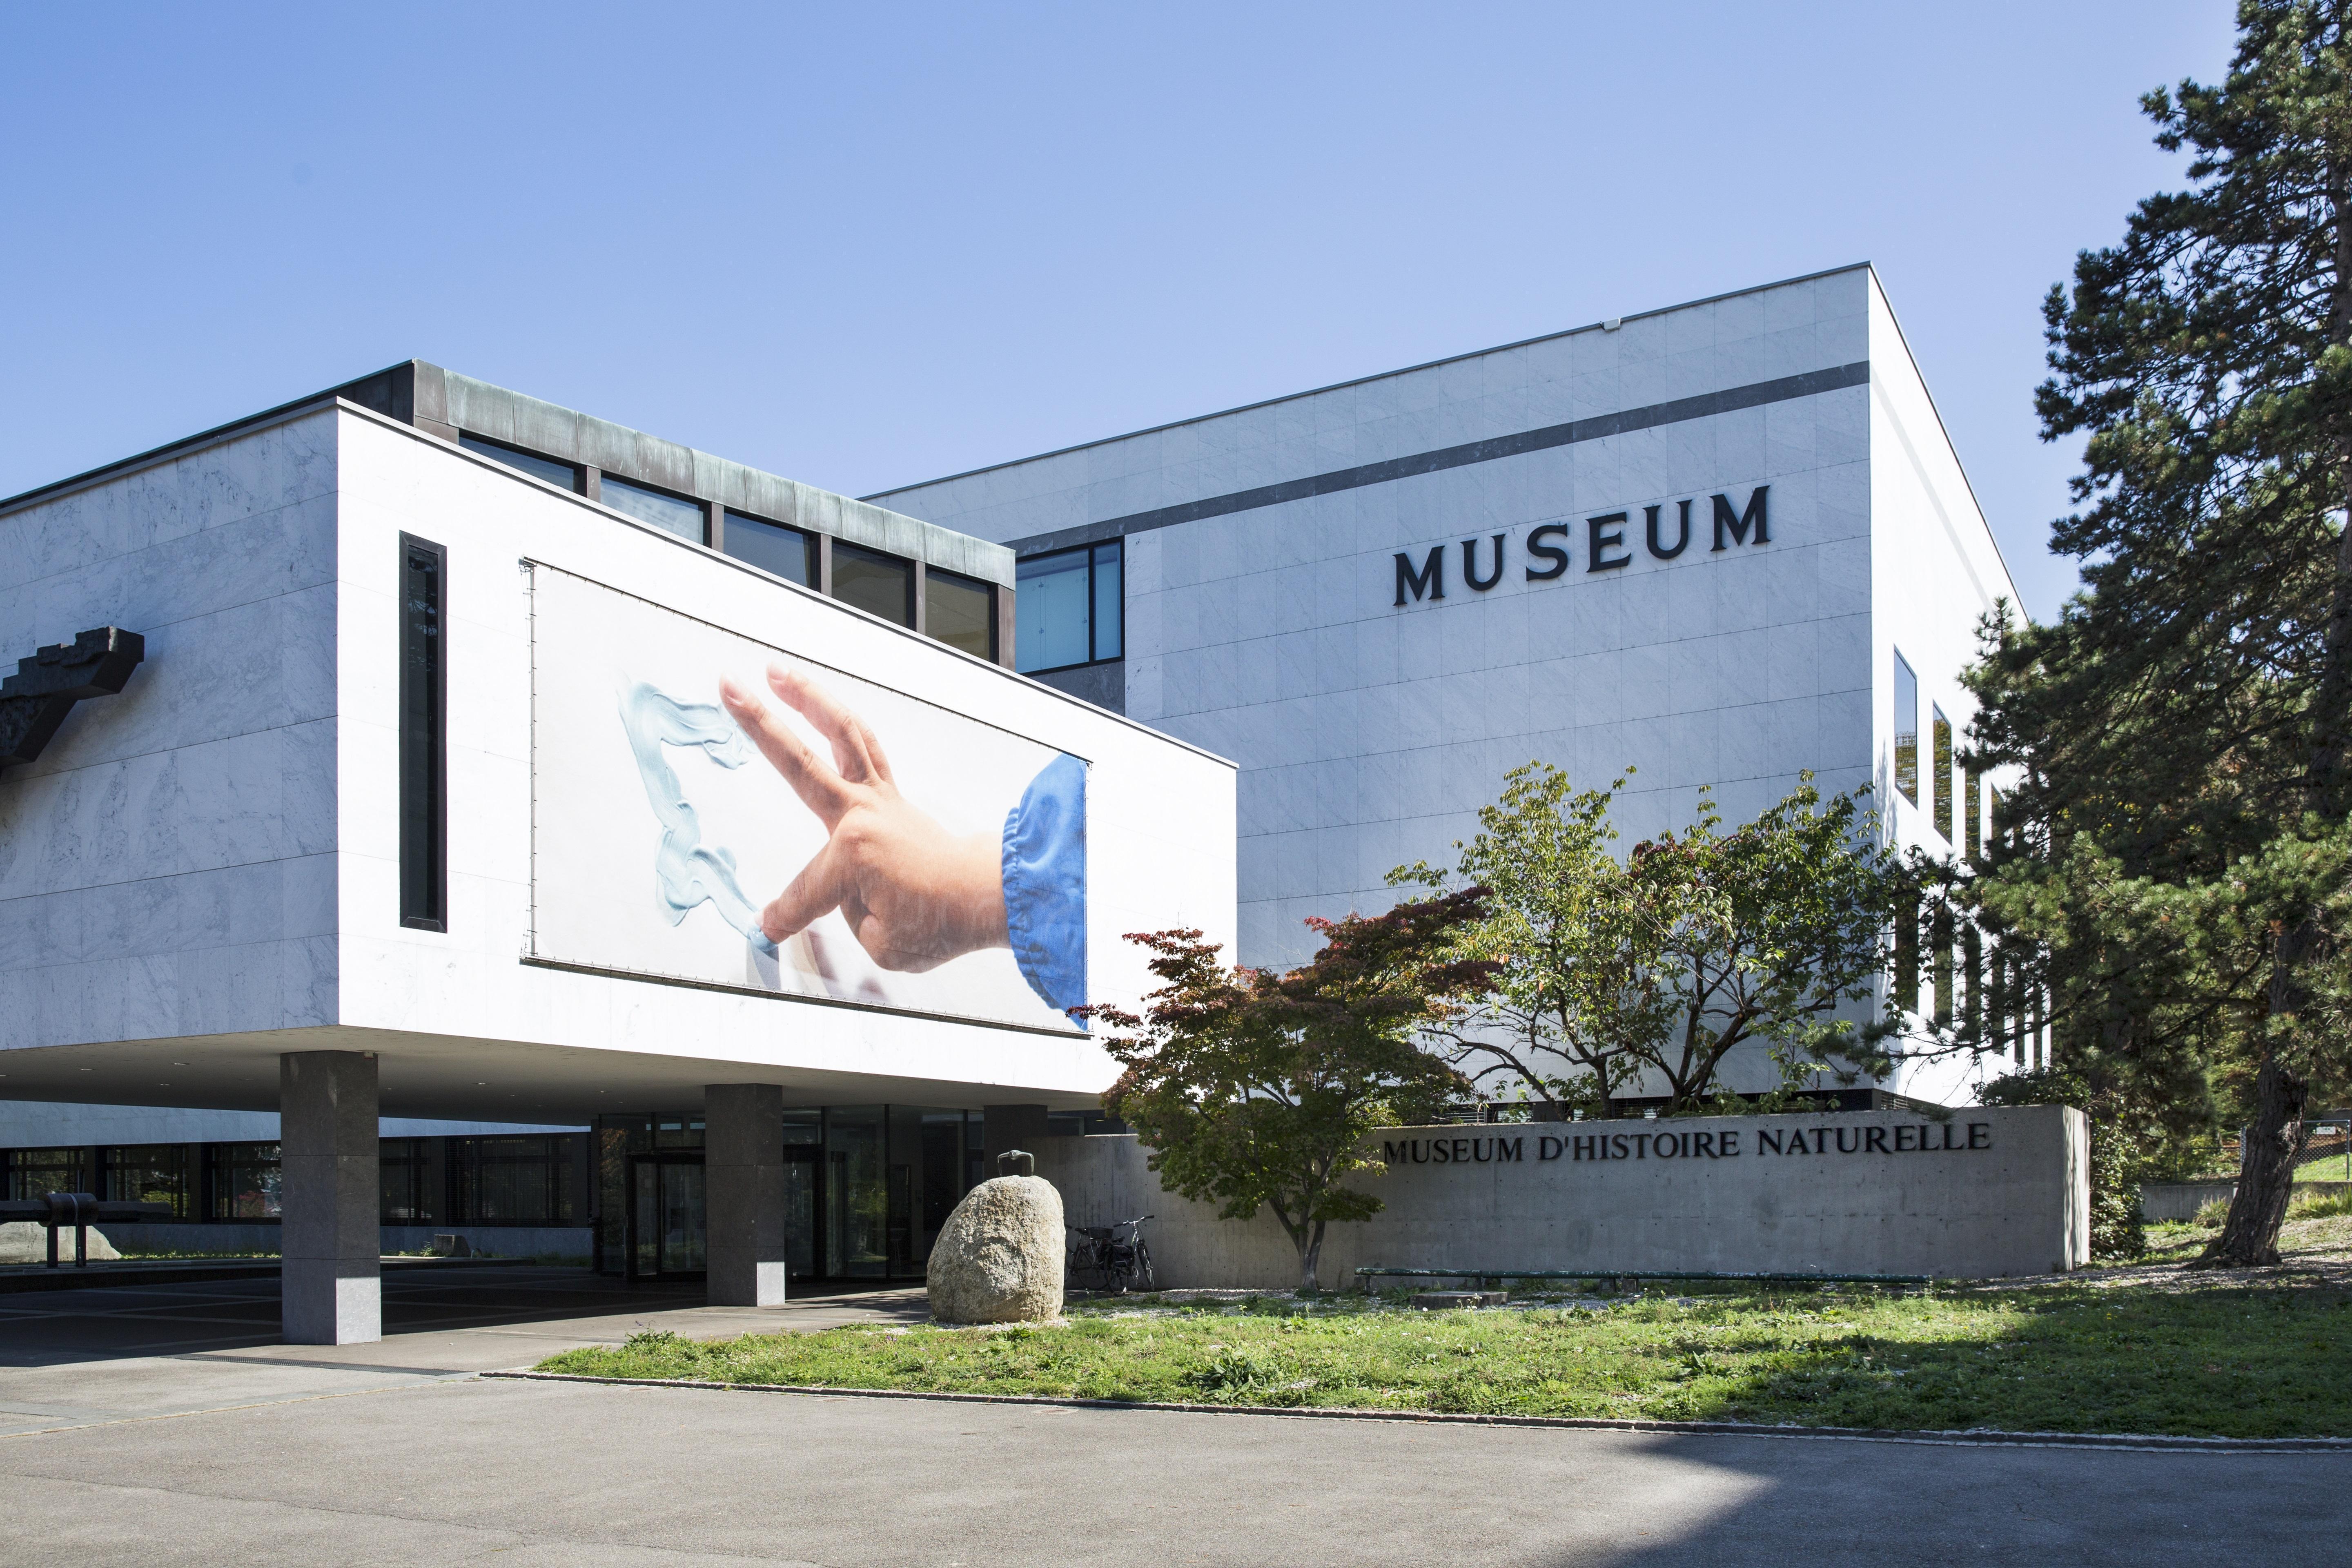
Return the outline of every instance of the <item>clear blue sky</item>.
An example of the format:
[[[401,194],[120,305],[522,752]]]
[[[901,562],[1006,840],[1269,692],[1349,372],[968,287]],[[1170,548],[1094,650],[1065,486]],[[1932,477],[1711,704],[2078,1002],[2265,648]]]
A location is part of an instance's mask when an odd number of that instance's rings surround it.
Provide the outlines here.
[[[2227,0],[1647,5],[799,6],[742,5],[12,5],[0,20],[0,494],[9,494],[414,355],[825,487],[855,494],[1862,258],[1875,261],[2032,611],[2048,616],[2074,579],[2043,546],[2076,453],[2039,444],[2029,394],[2042,373],[2039,299],[2080,247],[2114,240],[2132,201],[2179,176],[2149,142],[2136,95],[2182,75],[2218,76],[2231,38]]]

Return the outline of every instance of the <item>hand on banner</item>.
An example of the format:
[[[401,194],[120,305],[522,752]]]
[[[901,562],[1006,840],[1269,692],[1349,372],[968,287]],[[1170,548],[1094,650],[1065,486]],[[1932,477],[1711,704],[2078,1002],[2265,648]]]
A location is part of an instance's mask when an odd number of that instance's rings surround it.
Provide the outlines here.
[[[835,763],[828,767],[758,695],[722,677],[720,698],[740,726],[828,830],[828,842],[762,912],[761,926],[768,938],[780,943],[838,907],[856,938],[879,967],[920,973],[973,950],[1009,945],[999,835],[955,837],[898,794],[878,740],[856,714],[799,672],[771,664],[766,681],[776,696],[804,717],[830,743]]]

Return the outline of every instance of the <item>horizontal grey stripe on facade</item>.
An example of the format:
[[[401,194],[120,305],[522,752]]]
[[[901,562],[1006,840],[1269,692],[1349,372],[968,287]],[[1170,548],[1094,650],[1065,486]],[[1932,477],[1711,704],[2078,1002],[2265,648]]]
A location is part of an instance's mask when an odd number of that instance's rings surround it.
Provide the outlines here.
[[[1870,377],[1867,360],[1837,366],[1367,464],[1010,541],[1008,546],[1023,557],[1336,492],[1866,384]]]

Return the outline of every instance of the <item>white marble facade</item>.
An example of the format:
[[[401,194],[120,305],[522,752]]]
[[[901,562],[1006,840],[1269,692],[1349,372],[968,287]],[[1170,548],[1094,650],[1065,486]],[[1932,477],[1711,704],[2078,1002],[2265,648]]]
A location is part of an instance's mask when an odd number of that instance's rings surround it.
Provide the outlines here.
[[[1980,615],[2014,592],[1872,270],[1861,266],[1334,387],[874,497],[882,504],[1032,553],[1058,531],[1454,446],[1866,363],[1849,385],[1126,534],[1126,712],[1240,763],[1240,956],[1255,963],[1297,962],[1313,947],[1304,918],[1386,907],[1391,867],[1446,858],[1513,765],[1542,758],[1593,786],[1633,770],[1615,818],[1625,841],[1687,823],[1706,785],[1728,821],[1750,816],[1812,771],[1824,792],[1871,784],[1888,800],[1894,649],[1900,645],[1929,700],[1963,726],[1970,708],[1957,682]],[[1768,486],[1771,542],[1712,550],[1711,496],[1740,505]],[[1396,554],[1422,563],[1434,545],[1446,550],[1446,597],[1397,604]],[[1630,565],[1590,571],[1586,519],[1621,510]],[[1693,500],[1694,543],[1673,560],[1651,557],[1643,509],[1659,505],[1669,541],[1681,500]],[[1528,581],[1529,531],[1564,522],[1570,568],[1554,581]],[[1497,532],[1507,540],[1504,578],[1485,593],[1463,585],[1461,541],[1475,539],[1484,576]],[[1897,805],[1886,829],[1900,840],[1941,847],[1921,809]],[[1903,1087],[1948,1099],[1964,1089],[1940,1067],[1903,1075]]]
[[[0,1100],[141,1104],[234,1113],[274,1110],[279,1050],[379,1050],[385,1116],[574,1126],[599,1109],[638,1110],[698,1103],[704,1082],[784,1079],[797,1103],[1088,1104],[1117,1070],[1086,1037],[524,965],[531,904],[531,696],[566,672],[533,668],[524,558],[559,567],[776,646],[819,650],[835,667],[1090,761],[1089,935],[1097,999],[1135,1001],[1150,979],[1118,932],[1181,924],[1233,929],[1233,770],[1223,761],[358,407],[328,400],[0,509],[0,648],[9,659],[109,623],[143,634],[147,657],[121,695],[80,703],[36,763],[0,772]],[[448,548],[449,933],[403,929],[398,910],[396,566],[404,531]],[[112,1123],[61,1105],[56,1126]]]

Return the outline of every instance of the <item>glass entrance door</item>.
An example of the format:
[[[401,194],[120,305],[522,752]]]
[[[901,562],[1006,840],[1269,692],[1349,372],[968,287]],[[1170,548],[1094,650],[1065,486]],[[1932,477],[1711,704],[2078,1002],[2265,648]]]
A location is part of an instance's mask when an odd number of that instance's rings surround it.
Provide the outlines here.
[[[700,1152],[675,1152],[635,1156],[630,1160],[630,1202],[629,1274],[634,1279],[672,1279],[702,1278],[706,1269],[706,1237],[705,1173]]]

